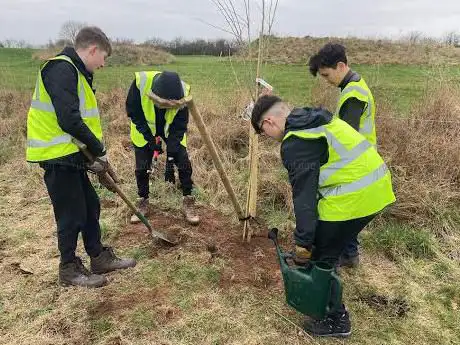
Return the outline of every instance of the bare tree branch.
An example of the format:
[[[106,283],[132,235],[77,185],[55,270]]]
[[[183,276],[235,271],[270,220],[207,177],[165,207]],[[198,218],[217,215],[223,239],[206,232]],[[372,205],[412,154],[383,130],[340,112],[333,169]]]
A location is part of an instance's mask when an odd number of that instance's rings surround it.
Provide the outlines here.
[[[268,27],[267,34],[269,37],[272,33],[272,29],[275,19],[275,17],[277,10],[279,2],[279,0],[275,0],[275,2],[273,5],[273,0],[270,0],[270,6],[268,14]]]
[[[75,42],[75,39],[78,33],[86,24],[81,22],[69,20],[62,24],[59,34],[59,38],[64,40],[72,44],[76,43]]]
[[[224,28],[208,22],[201,19],[202,18],[197,18],[197,20],[203,23],[221,31],[229,34],[233,36],[234,36],[234,32],[231,31]]]

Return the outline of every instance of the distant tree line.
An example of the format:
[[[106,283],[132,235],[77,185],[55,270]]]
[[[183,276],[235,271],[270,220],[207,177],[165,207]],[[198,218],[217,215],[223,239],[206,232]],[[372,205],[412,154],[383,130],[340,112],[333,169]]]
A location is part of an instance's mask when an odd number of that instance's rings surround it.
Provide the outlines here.
[[[160,38],[150,38],[140,45],[154,46],[164,50],[174,55],[203,55],[226,56],[235,54],[240,48],[236,40],[222,39],[217,39],[209,40],[201,39],[187,40],[179,37],[172,40],[164,40]],[[421,31],[412,31],[400,38],[399,40],[411,44],[443,44],[451,46],[460,47],[460,33],[455,31],[447,32],[440,38],[434,38],[426,36]],[[50,48],[62,47],[68,45],[73,45],[76,35],[81,28],[87,25],[86,23],[69,20],[61,25],[58,38],[55,40],[50,40],[46,46]],[[24,40],[7,39],[0,42],[0,48],[31,48],[34,46]],[[116,45],[132,45],[136,44],[134,40],[127,38],[116,38],[111,41]]]
[[[459,47],[460,45],[460,33],[455,31],[451,31],[446,33],[440,38],[436,38],[424,35],[424,33],[420,31],[412,31],[405,35],[400,38],[400,41],[406,42],[412,45],[423,44],[438,44],[440,43],[448,46],[452,46]]]
[[[0,41],[0,48],[30,48],[33,46],[24,40],[17,40],[11,39],[7,39],[3,41]]]
[[[205,39],[186,40],[182,38],[178,38],[168,41],[158,38],[153,38],[142,43],[145,45],[154,46],[164,50],[174,55],[200,55],[227,56],[232,55],[238,51],[239,48],[235,41],[225,39],[203,40]]]

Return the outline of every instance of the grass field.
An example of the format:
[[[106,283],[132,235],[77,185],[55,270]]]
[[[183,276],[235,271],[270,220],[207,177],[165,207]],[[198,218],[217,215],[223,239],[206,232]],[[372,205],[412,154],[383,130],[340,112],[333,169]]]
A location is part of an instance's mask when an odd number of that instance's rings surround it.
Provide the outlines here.
[[[178,56],[175,62],[167,65],[149,66],[108,67],[98,72],[95,81],[96,86],[99,91],[107,91],[116,88],[128,89],[134,77],[134,72],[139,70],[168,69],[177,71],[183,78],[191,83],[196,95],[213,93],[217,96],[243,88],[236,82],[235,73],[243,85],[247,85],[249,77],[248,71],[255,68],[254,64],[231,61],[227,58],[223,58],[199,56]],[[383,98],[397,110],[403,112],[407,111],[410,104],[422,96],[427,84],[443,82],[460,82],[460,70],[456,67],[448,67],[444,68],[425,66],[377,65],[358,65],[352,67],[363,75],[374,92],[376,99]],[[275,87],[280,96],[297,105],[308,104],[311,100],[311,90],[317,83],[309,73],[307,67],[303,65],[278,65],[268,64],[263,67],[263,77]],[[0,88],[12,89],[22,91],[33,91],[36,75],[40,61],[31,59],[32,50],[24,50],[0,48]]]
[[[58,249],[52,210],[43,182],[41,169],[24,162],[25,119],[39,63],[31,59],[32,50],[0,49],[0,344],[94,344],[115,345],[172,344],[177,345],[354,344],[358,345],[395,344],[460,344],[460,252],[458,180],[443,177],[458,174],[455,128],[446,125],[433,134],[424,122],[403,122],[379,128],[385,154],[398,184],[398,198],[407,200],[407,194],[416,194],[407,207],[398,211],[406,214],[406,221],[381,216],[361,237],[363,256],[360,269],[341,271],[345,289],[345,301],[352,315],[353,335],[348,341],[313,339],[297,328],[303,317],[285,305],[282,284],[273,248],[262,232],[248,245],[241,245],[241,232],[195,127],[191,126],[189,145],[203,223],[198,227],[188,227],[179,215],[180,192],[158,179],[151,183],[151,201],[158,210],[151,218],[154,227],[181,232],[183,240],[177,248],[167,248],[151,243],[143,226],[128,226],[129,212],[119,198],[95,184],[102,203],[101,225],[104,243],[115,246],[117,253],[134,256],[139,261],[135,269],[108,274],[110,284],[102,289],[90,290],[60,287],[57,283]],[[97,95],[103,115],[110,159],[118,173],[125,181],[122,188],[135,199],[133,153],[129,146],[128,125],[124,108],[125,95],[135,71],[157,68],[177,70],[192,86],[206,122],[224,158],[224,164],[241,202],[245,198],[247,135],[246,123],[236,118],[246,100],[235,80],[231,65],[243,83],[249,66],[223,58],[201,57],[178,57],[174,63],[165,66],[109,67],[96,74]],[[441,83],[451,84],[460,81],[459,71],[454,68],[441,69],[428,66],[359,65],[354,67],[365,76],[375,93],[381,116],[409,117],[419,112],[424,117],[455,120],[460,108],[457,93],[434,93],[428,86]],[[285,248],[289,247],[289,224],[293,221],[289,187],[278,157],[277,147],[262,139],[259,210],[269,224],[287,226],[282,231]],[[306,66],[284,65],[266,65],[262,76],[275,86],[279,94],[295,104],[323,101],[328,104],[334,104],[336,90],[320,85],[309,76]],[[418,214],[425,204],[432,213]],[[428,159],[434,150],[441,161]],[[88,264],[81,242],[78,251]],[[443,228],[444,217],[454,219]],[[442,146],[427,146],[424,141],[438,143]],[[417,133],[413,143],[408,132]],[[400,154],[410,145],[407,157]],[[423,219],[415,225],[409,218]],[[444,150],[442,145],[455,147],[450,151]],[[423,176],[417,180],[413,171]],[[209,250],[214,244],[218,253]]]

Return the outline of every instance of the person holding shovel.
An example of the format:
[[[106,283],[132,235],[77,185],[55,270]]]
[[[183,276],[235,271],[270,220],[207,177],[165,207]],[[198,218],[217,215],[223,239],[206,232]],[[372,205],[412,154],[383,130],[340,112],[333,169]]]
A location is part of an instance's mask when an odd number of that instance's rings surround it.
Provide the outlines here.
[[[341,92],[336,111],[337,116],[363,135],[369,142],[375,146],[377,142],[376,138],[375,117],[376,108],[372,93],[364,79],[357,73],[351,70],[348,64],[345,47],[339,44],[329,43],[320,49],[318,53],[311,57],[309,61],[309,68],[312,75],[316,77],[318,74],[333,86],[340,88]],[[346,247],[339,261],[339,266],[350,267],[356,267],[359,265],[358,238],[352,238]]]
[[[106,57],[110,55],[112,50],[110,42],[106,35],[97,27],[85,27],[80,30],[75,39],[75,48],[66,47],[60,54],[41,65],[27,119],[27,143],[26,158],[28,162],[37,163],[44,169],[44,180],[53,206],[58,235],[58,247],[60,252],[59,281],[61,285],[72,285],[92,288],[106,285],[107,279],[101,274],[111,271],[136,266],[135,259],[119,259],[110,247],[103,246],[101,242],[101,230],[99,222],[100,210],[99,199],[87,175],[87,169],[97,174],[101,183],[112,190],[110,182],[105,178],[106,172],[111,171],[103,141],[99,112],[92,84],[95,70],[104,66]],[[91,272],[84,266],[80,258],[75,255],[79,233],[82,234],[85,249],[90,258]],[[96,160],[90,164],[75,143],[75,139],[84,144]]]
[[[126,101],[127,116],[131,119],[130,134],[134,148],[136,165],[135,172],[139,198],[137,204],[140,211],[143,215],[147,216],[149,212],[149,172],[151,168],[154,152],[162,152],[161,142],[156,141],[160,136],[166,144],[166,157],[165,181],[175,184],[174,166],[177,166],[183,197],[182,212],[187,222],[196,226],[200,220],[195,207],[195,199],[192,195],[193,184],[192,177],[192,166],[187,151],[187,138],[186,134],[189,120],[189,112],[186,106],[176,106],[175,102],[190,94],[190,86],[181,80],[177,73],[169,71],[142,71],[135,73],[135,78],[130,87]],[[153,95],[170,103],[156,104],[149,95]],[[137,223],[141,220],[134,214],[131,219],[131,223]]]
[[[252,125],[257,133],[265,135],[281,143],[281,157],[284,165],[288,172],[291,185],[296,219],[295,242],[295,262],[301,266],[311,261],[324,261],[333,266],[336,265],[346,245],[383,209],[395,201],[390,172],[373,145],[349,125],[323,108],[295,108],[291,110],[278,96],[266,95],[259,98],[254,106],[251,116]],[[323,320],[305,320],[304,329],[313,335],[324,336],[348,336],[352,331],[348,312],[343,304],[335,313],[327,315]]]

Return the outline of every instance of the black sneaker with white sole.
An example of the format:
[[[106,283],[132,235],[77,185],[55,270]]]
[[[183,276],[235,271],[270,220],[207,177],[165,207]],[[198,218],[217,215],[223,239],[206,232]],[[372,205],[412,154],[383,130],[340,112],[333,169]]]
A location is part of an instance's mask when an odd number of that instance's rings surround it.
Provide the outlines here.
[[[304,322],[304,330],[310,334],[314,336],[329,337],[346,337],[350,336],[351,332],[351,325],[348,312],[346,310],[345,313],[342,313],[330,315],[323,319],[319,320],[315,320],[309,319]]]

